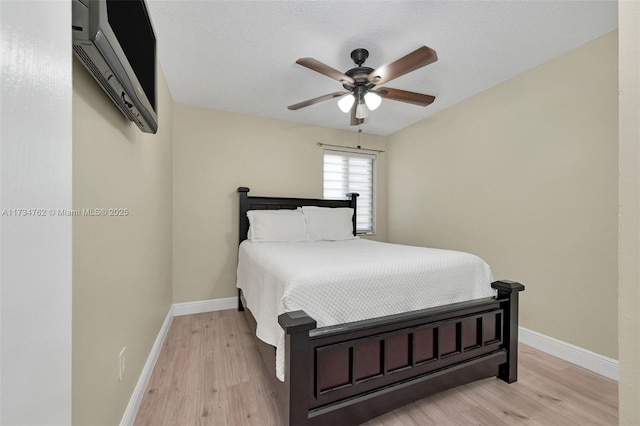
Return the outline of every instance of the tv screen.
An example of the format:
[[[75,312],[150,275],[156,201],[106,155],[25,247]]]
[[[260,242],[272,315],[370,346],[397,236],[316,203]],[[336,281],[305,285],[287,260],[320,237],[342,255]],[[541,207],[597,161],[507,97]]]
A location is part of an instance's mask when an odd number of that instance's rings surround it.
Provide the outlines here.
[[[147,97],[156,111],[156,40],[143,1],[139,0],[106,0],[108,20],[111,27],[134,71]]]

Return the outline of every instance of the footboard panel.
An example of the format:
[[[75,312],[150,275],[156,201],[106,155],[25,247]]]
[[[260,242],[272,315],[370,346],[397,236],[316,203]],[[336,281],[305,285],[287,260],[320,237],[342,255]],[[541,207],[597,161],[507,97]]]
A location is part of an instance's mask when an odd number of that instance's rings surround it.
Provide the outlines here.
[[[502,332],[503,310],[498,308],[487,312],[444,320],[412,327],[408,327],[380,334],[376,333],[376,328],[370,330],[371,335],[342,341],[330,343],[337,338],[311,339],[313,347],[313,386],[309,398],[309,407],[314,408],[343,399],[438,370],[448,366],[499,350],[502,343]]]

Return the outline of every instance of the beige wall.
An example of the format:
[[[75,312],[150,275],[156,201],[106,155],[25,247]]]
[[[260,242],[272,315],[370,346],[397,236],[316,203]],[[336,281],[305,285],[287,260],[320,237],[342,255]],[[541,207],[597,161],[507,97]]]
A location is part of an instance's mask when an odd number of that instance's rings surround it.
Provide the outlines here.
[[[536,331],[613,358],[617,358],[617,138],[618,114],[617,91],[617,33],[611,33],[399,132],[389,139],[388,234],[389,241],[464,250],[478,254],[491,264],[495,279],[516,279],[527,286],[521,298],[521,325]]]
[[[161,71],[159,75],[159,132],[155,135],[144,134],[123,116],[81,64],[74,57],[73,72],[73,208],[127,208],[130,214],[125,217],[73,217],[73,425],[113,425],[119,423],[171,303],[172,255],[172,100]],[[118,381],[118,356],[122,347],[126,347],[126,369],[123,382]]]
[[[620,360],[619,407],[620,426],[640,424],[640,337],[640,250],[640,62],[640,3],[625,1],[619,4],[620,99],[619,136],[620,151],[619,155],[620,167],[619,191],[620,209],[619,248],[619,336]]]
[[[250,195],[271,195],[301,197],[322,197],[322,161],[323,149],[317,146],[316,142],[356,146],[356,133],[246,115],[175,104],[174,109],[174,244],[173,302],[196,301],[234,296],[238,237],[238,207],[237,186],[248,186],[251,190]],[[377,239],[386,239],[386,153],[378,156]],[[363,134],[361,140],[362,147],[386,148],[386,138]]]

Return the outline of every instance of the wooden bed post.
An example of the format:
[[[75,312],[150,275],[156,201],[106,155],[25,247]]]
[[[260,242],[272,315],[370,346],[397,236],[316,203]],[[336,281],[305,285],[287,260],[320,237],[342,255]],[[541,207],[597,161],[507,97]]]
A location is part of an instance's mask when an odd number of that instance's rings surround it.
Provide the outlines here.
[[[312,365],[310,359],[309,331],[317,327],[317,323],[303,311],[295,311],[282,314],[278,318],[278,322],[285,332],[285,346],[286,350],[285,357],[285,397],[283,402],[284,408],[285,426],[304,425],[308,423],[308,402],[312,387],[311,372]]]
[[[498,299],[507,299],[502,303],[502,307],[505,313],[504,324],[504,334],[503,338],[504,344],[508,352],[507,362],[499,367],[498,378],[508,383],[512,383],[517,381],[518,360],[518,320],[519,298],[519,293],[526,288],[521,284],[513,281],[502,280],[491,283],[491,287],[498,290]]]
[[[240,187],[236,189],[239,194],[239,210],[240,212],[249,210],[249,203],[248,194],[250,190],[248,187]],[[239,244],[247,238],[248,228],[248,220],[245,216],[244,218],[240,218],[239,229]]]
[[[249,203],[248,196],[248,192],[251,190],[247,187],[240,187],[236,189],[239,194],[239,204],[240,212],[248,210]],[[244,220],[248,221],[247,217],[243,218],[241,216],[239,226],[239,237],[238,244],[247,239],[248,225]],[[244,311],[244,308],[242,304],[241,295],[242,294],[241,289],[237,289],[238,293],[238,311]]]
[[[359,193],[349,193],[348,192],[347,197],[350,201],[350,206],[353,210],[352,224],[353,228],[353,235],[356,236],[357,234],[357,197],[359,197]]]

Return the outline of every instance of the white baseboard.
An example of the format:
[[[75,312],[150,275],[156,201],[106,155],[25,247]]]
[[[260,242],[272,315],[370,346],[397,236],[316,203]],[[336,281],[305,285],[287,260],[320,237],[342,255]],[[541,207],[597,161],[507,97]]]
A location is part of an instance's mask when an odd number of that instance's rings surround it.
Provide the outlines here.
[[[171,306],[167,314],[156,339],[146,362],[140,375],[137,383],[121,421],[119,426],[133,426],[139,408],[143,398],[157,360],[166,337],[173,318],[173,306]]]
[[[519,326],[519,341],[524,344],[531,346],[537,349],[609,378],[618,381],[619,377],[619,362],[614,359],[601,355],[571,344],[542,334]]]
[[[175,303],[173,306],[173,315],[178,316],[202,313],[217,311],[222,310],[232,309],[237,307],[237,297],[231,297],[227,298],[216,299],[179,303]]]

